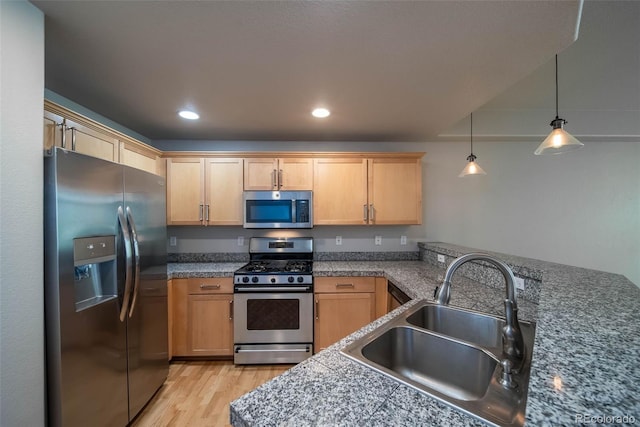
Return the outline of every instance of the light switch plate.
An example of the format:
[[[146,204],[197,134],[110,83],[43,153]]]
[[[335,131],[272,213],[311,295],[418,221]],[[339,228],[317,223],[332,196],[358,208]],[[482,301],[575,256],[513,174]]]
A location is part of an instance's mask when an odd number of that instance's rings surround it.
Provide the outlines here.
[[[437,257],[437,261],[443,263],[445,262],[445,256],[441,254],[438,254]]]
[[[342,245],[342,236],[336,236],[335,240],[335,244],[338,246]]]
[[[515,288],[519,290],[525,290],[525,286],[524,279],[519,277],[515,277]]]
[[[170,236],[170,240],[169,242],[170,246],[176,246],[177,244],[177,238],[174,236]]]
[[[404,236],[404,235],[400,237],[400,244],[403,245],[407,245],[407,236]]]
[[[375,236],[374,241],[375,245],[379,246],[382,245],[382,236]]]
[[[237,245],[240,246],[244,246],[244,236],[238,236],[237,239]]]

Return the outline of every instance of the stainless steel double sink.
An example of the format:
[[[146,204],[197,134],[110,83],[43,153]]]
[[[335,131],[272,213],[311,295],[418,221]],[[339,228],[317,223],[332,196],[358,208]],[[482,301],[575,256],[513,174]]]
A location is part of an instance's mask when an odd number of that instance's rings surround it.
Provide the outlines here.
[[[473,311],[436,304],[426,301],[421,301],[398,317],[383,325],[344,348],[341,352],[352,359],[490,424],[510,426],[523,426],[535,328],[535,324],[521,321],[520,325],[525,343],[525,359],[520,369],[511,375],[516,387],[507,388],[500,383],[504,371],[500,363],[504,358],[502,351],[502,328],[505,324],[505,319]]]

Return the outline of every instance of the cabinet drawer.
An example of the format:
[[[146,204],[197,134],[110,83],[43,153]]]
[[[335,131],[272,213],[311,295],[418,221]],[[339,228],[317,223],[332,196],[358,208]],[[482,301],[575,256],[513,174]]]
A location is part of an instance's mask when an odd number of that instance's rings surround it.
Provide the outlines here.
[[[188,279],[188,294],[210,294],[233,293],[233,279],[230,277],[224,277],[220,278],[192,278]]]
[[[375,277],[318,277],[314,279],[314,293],[321,293],[352,292],[375,292]]]

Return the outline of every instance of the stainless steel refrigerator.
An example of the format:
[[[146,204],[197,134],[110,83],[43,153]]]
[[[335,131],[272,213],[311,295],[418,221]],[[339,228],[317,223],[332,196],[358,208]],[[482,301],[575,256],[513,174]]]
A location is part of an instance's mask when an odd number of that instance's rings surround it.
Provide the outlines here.
[[[140,411],[164,382],[168,372],[166,233],[166,191],[165,178],[132,168],[56,148],[51,156],[45,157],[45,219],[45,300],[48,424],[54,426],[126,426]]]

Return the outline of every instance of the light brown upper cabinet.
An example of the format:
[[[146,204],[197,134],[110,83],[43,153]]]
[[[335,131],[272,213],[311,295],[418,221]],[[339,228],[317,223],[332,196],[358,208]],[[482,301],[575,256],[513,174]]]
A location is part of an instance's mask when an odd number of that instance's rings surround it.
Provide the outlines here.
[[[168,158],[167,163],[167,225],[242,225],[243,162],[241,158]]]
[[[422,224],[422,192],[421,159],[414,157],[379,157],[373,158],[318,158],[314,160],[314,225],[329,225],[366,224],[370,225],[415,224]]]
[[[156,149],[119,132],[52,102],[45,100],[44,107],[44,150],[48,151],[57,146],[76,152],[110,161],[117,162],[158,175],[165,176],[164,161],[161,157],[161,151]]]
[[[244,189],[252,191],[264,190],[271,191],[295,191],[312,190],[313,186],[313,160],[310,158],[287,157],[283,158],[246,158],[244,162]]]
[[[44,149],[50,149],[57,146],[83,154],[115,162],[119,161],[119,143],[118,139],[109,134],[54,113],[48,111],[44,111]]]
[[[121,141],[120,144],[120,163],[129,166],[155,174],[163,176],[165,175],[164,160],[160,157],[159,153],[152,149],[131,142]]]

